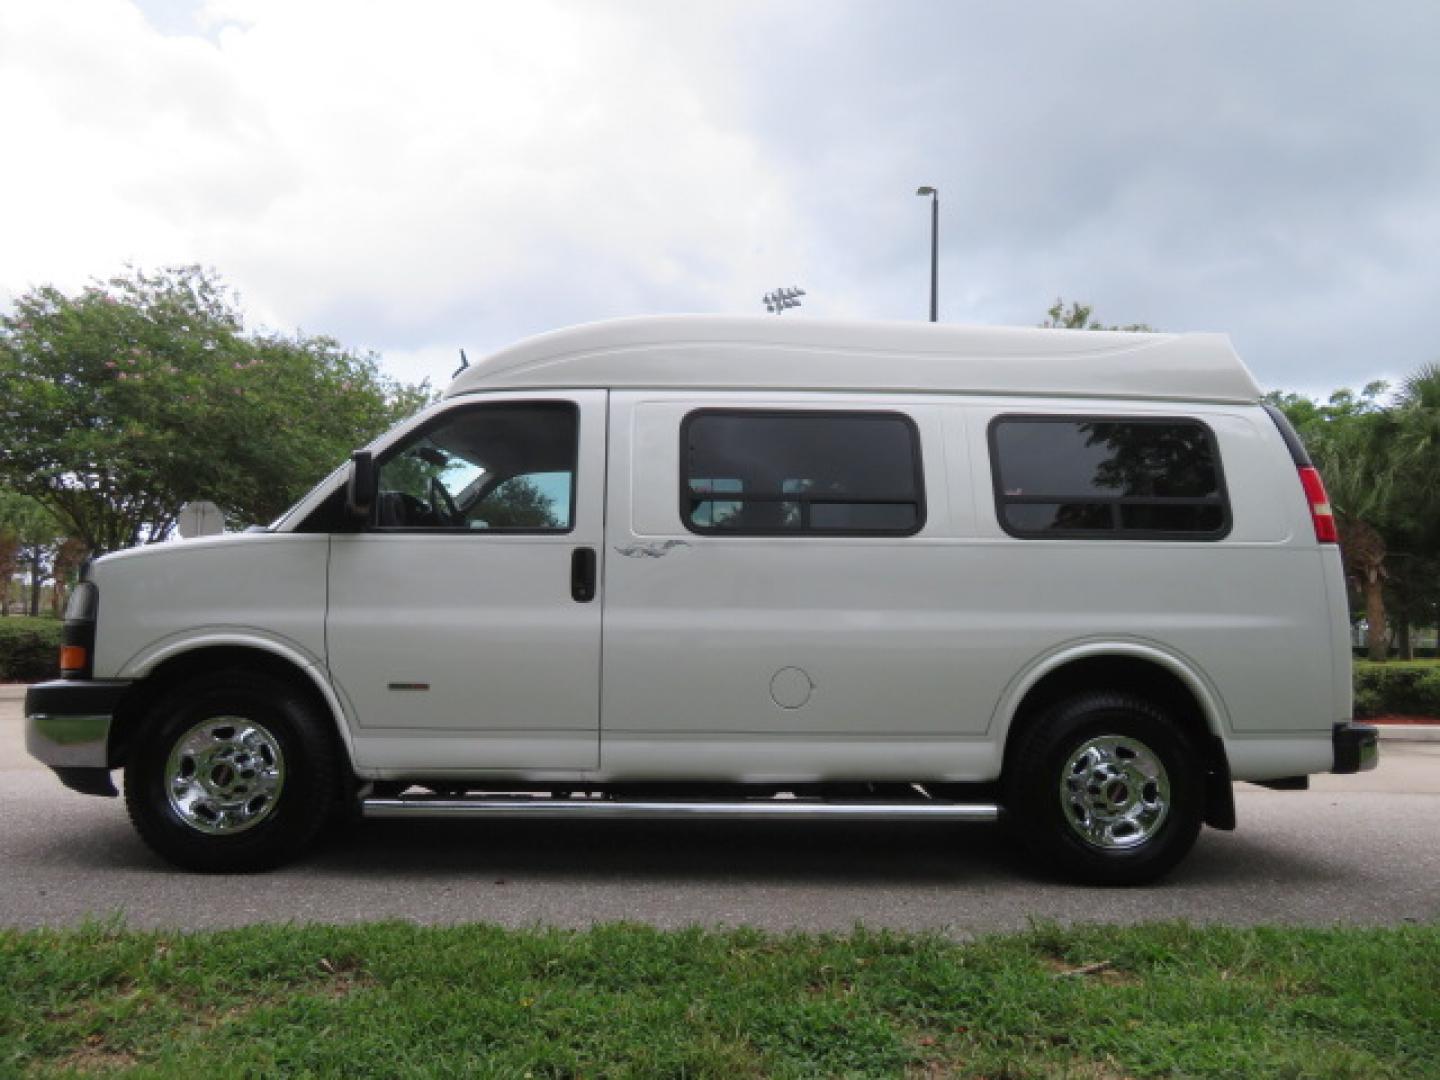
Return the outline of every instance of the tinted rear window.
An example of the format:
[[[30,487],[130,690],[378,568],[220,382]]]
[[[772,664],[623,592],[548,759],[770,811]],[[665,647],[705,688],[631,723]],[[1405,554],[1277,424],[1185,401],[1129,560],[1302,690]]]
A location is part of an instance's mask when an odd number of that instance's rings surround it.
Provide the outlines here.
[[[705,409],[689,416],[682,427],[682,516],[688,528],[701,533],[772,535],[819,533],[834,535],[908,535],[919,530],[925,519],[917,432],[908,417],[891,413],[771,412]]]
[[[1002,527],[1015,536],[1030,537],[1217,539],[1229,531],[1230,516],[1216,444],[1210,428],[1197,420],[1021,416],[1001,416],[991,423],[990,436],[997,511]]]

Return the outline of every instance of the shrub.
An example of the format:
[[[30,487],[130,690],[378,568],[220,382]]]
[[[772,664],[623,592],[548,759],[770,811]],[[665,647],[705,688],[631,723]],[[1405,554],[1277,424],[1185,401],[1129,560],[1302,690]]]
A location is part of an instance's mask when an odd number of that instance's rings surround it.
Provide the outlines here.
[[[58,676],[58,652],[61,640],[61,621],[51,618],[12,617],[0,618],[0,682],[35,682]]]
[[[1364,717],[1392,714],[1440,717],[1440,664],[1433,662],[1401,662],[1371,663],[1357,662],[1355,666],[1355,716]]]

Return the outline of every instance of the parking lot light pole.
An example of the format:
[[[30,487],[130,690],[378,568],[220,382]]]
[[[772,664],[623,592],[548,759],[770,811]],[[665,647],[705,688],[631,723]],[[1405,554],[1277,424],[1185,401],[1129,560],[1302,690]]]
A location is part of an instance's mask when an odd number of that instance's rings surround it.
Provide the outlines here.
[[[797,287],[780,288],[764,295],[763,299],[767,311],[776,314],[782,314],[784,310],[800,307],[800,298],[806,295],[805,290]]]
[[[930,196],[932,200],[931,261],[930,322],[938,321],[938,190],[931,186],[920,186],[916,192],[917,196]]]

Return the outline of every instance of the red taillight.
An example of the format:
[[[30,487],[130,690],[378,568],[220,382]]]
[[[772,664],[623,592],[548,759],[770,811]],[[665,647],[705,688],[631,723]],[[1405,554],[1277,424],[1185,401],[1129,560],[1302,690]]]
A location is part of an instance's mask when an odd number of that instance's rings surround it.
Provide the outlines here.
[[[1318,470],[1310,466],[1301,466],[1298,470],[1303,489],[1309,504],[1317,541],[1324,543],[1338,543],[1338,535],[1335,519]]]

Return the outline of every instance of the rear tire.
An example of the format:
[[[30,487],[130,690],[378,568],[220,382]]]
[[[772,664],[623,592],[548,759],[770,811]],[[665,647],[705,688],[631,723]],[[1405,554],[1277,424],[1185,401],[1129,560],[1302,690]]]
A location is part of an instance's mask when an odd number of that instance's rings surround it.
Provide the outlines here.
[[[1004,787],[1005,806],[1012,825],[1042,867],[1089,884],[1134,885],[1155,881],[1173,868],[1193,847],[1203,820],[1204,774],[1201,756],[1183,729],[1161,710],[1143,699],[1117,693],[1091,693],[1055,704],[1022,735],[1009,762]]]
[[[193,679],[168,692],[153,708],[125,766],[125,801],[133,824],[146,844],[163,858],[182,868],[205,872],[244,872],[268,869],[294,858],[315,839],[335,811],[339,791],[340,758],[326,717],[319,716],[307,700],[286,683],[260,673],[233,668]]]

